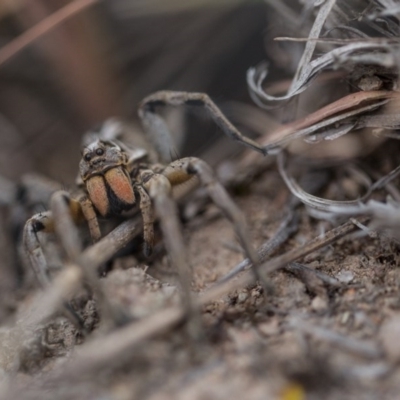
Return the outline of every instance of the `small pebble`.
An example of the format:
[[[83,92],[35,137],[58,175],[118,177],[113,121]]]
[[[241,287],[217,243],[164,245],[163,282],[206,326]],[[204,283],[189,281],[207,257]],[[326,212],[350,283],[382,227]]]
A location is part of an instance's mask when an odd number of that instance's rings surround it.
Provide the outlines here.
[[[314,311],[319,312],[327,310],[328,306],[328,304],[327,299],[324,298],[320,296],[316,296],[312,301],[311,303],[311,307]]]
[[[354,274],[350,271],[346,270],[342,270],[336,276],[339,281],[346,284],[351,283],[354,279]]]
[[[350,316],[350,312],[346,311],[347,312],[344,312],[341,318],[341,324],[345,325],[349,320]]]
[[[240,304],[245,302],[248,298],[249,297],[249,293],[247,291],[243,291],[238,294],[237,302]]]

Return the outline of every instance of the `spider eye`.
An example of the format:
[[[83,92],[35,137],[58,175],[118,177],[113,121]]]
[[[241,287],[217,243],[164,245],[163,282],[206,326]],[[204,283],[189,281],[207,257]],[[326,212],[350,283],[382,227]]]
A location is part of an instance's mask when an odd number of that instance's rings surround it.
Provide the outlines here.
[[[96,151],[96,155],[100,156],[104,154],[104,150],[102,148],[98,148]]]
[[[90,153],[88,153],[84,155],[84,160],[86,161],[90,161],[91,160],[91,156]]]

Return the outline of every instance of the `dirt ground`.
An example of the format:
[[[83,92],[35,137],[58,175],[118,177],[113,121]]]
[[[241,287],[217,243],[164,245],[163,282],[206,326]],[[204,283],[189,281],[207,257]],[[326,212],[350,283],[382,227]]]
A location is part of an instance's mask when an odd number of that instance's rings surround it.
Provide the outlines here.
[[[96,362],[82,373],[75,374],[68,367],[79,354],[81,347],[92,340],[106,336],[112,332],[99,315],[95,300],[83,293],[72,301],[83,318],[90,334],[86,339],[64,316],[53,317],[30,333],[20,349],[19,367],[9,366],[2,355],[5,377],[13,369],[12,379],[4,381],[2,398],[40,399],[133,399],[224,399],[228,398],[265,399],[397,399],[400,350],[397,337],[400,330],[397,246],[383,237],[354,234],[297,261],[309,268],[308,273],[298,275],[286,270],[272,273],[269,277],[265,293],[259,284],[247,285],[203,306],[204,340],[194,345],[188,338],[182,324],[159,332],[135,346],[96,369]],[[118,260],[110,273],[100,279],[112,304],[120,306],[135,325],[164,307],[180,305],[175,273],[162,251],[149,266],[130,256]],[[243,259],[232,226],[213,205],[207,205],[205,211],[185,224],[184,231],[193,271],[192,290],[202,293]],[[266,172],[247,188],[247,192],[234,198],[246,216],[254,243],[258,246],[273,236],[282,218],[282,205],[288,197],[287,189],[276,178],[276,170]],[[331,224],[311,219],[303,208],[299,208],[300,223],[298,231],[275,252],[280,254],[304,244],[330,228]],[[16,332],[3,326],[3,346],[10,341],[5,337]],[[29,307],[29,295],[18,308]]]

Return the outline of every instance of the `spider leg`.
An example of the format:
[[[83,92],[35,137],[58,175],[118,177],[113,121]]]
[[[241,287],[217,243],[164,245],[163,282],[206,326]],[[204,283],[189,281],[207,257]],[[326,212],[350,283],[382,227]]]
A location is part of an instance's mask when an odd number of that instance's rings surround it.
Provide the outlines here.
[[[86,196],[80,196],[77,200],[70,197],[69,193],[60,190],[55,192],[50,199],[54,199],[62,198],[67,205],[68,213],[68,218],[73,220],[73,228],[65,220],[66,218],[65,213],[55,216],[53,210],[36,214],[27,221],[24,228],[23,237],[23,243],[25,251],[31,263],[35,273],[41,285],[45,287],[49,282],[48,270],[49,270],[39,237],[40,233],[52,233],[56,232],[62,238],[69,238],[69,243],[62,243],[67,253],[71,260],[81,251],[81,245],[75,230],[75,225],[87,220],[91,236],[94,241],[100,240],[101,234],[97,218],[92,204]],[[56,224],[55,220],[60,218],[60,222]],[[55,230],[60,225],[59,232]]]
[[[138,192],[140,198],[140,202],[139,204],[143,220],[143,233],[144,245],[143,252],[146,257],[148,257],[151,255],[154,245],[154,216],[150,197],[146,191],[141,185],[137,184],[133,189]]]
[[[68,192],[62,191],[57,191],[52,196],[50,200],[50,207],[53,217],[54,230],[58,236],[68,258],[74,263],[76,264],[82,250],[82,244],[81,244],[76,226],[78,214],[81,221],[83,214],[81,204],[77,201],[71,198]]]
[[[153,202],[157,215],[159,219],[166,247],[172,263],[178,272],[183,296],[183,303],[189,318],[188,325],[188,331],[191,338],[200,340],[202,335],[202,326],[199,311],[194,304],[190,288],[191,276],[191,268],[188,259],[181,228],[178,216],[178,212],[176,204],[172,197],[171,183],[166,176],[159,174],[153,174],[150,179],[147,179],[143,185]]]
[[[172,140],[167,126],[165,122],[160,116],[155,113],[155,107],[167,105],[174,106],[187,105],[204,107],[214,121],[223,131],[228,137],[265,155],[267,154],[264,148],[255,141],[241,134],[238,130],[225,116],[207,94],[203,93],[198,93],[171,91],[160,91],[152,94],[147,97],[141,102],[138,112],[144,127],[148,134],[150,140],[155,147],[161,154],[164,160],[170,159],[169,151]]]
[[[87,221],[91,237],[94,243],[96,242],[102,237],[97,216],[93,204],[90,200],[86,195],[82,195],[78,198],[78,202],[80,205],[81,211],[85,220]]]
[[[34,215],[25,223],[23,234],[23,246],[26,254],[31,263],[35,274],[40,284],[44,287],[49,283],[48,268],[46,259],[42,249],[38,234],[40,232],[54,232],[54,226],[51,212],[45,212]]]
[[[46,286],[49,282],[49,268],[40,242],[39,235],[41,233],[54,233],[55,229],[54,216],[52,211],[46,211],[35,215],[28,220],[25,225],[23,235],[23,242],[24,248],[29,260],[30,260],[34,271],[41,285]],[[82,215],[80,206],[78,202],[74,200],[70,200],[70,210],[72,217],[76,223],[80,222]],[[59,193],[67,193],[62,191],[58,191],[53,194],[53,197]]]
[[[201,183],[206,189],[210,197],[213,201],[223,212],[233,225],[241,245],[244,250],[246,255],[253,265],[253,271],[257,279],[265,286],[265,281],[258,271],[259,259],[257,253],[251,244],[248,230],[245,218],[243,214],[224,188],[215,177],[210,166],[202,160],[194,157],[188,157],[173,162],[166,167],[163,173],[173,185],[179,185],[187,181],[196,175]]]
[[[75,265],[80,267],[86,280],[95,294],[99,302],[102,311],[113,323],[118,325],[126,322],[127,317],[123,311],[118,307],[112,306],[106,297],[98,279],[96,270],[91,268],[82,259],[82,245],[79,238],[79,234],[76,226],[76,222],[73,217],[74,215],[71,211],[76,203],[81,207],[80,203],[70,198],[69,193],[62,191],[55,192],[50,201],[50,206],[52,211],[54,223],[54,229],[59,238],[62,245],[70,261]]]

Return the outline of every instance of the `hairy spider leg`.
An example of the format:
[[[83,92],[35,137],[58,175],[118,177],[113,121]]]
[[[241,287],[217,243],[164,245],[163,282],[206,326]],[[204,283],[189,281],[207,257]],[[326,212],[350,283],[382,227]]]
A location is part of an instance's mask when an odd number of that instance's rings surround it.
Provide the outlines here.
[[[179,106],[184,105],[204,107],[214,121],[228,137],[264,155],[267,155],[265,148],[255,141],[241,134],[237,128],[229,121],[207,94],[203,93],[172,91],[160,91],[152,94],[141,101],[139,108],[138,113],[149,139],[161,156],[164,161],[170,160],[170,151],[172,139],[167,125],[161,116],[156,114],[156,107],[161,106]]]
[[[201,159],[193,157],[187,157],[173,162],[167,166],[162,174],[167,177],[172,185],[179,185],[193,178],[193,176],[197,176],[202,186],[207,190],[208,194],[217,207],[221,209],[226,218],[230,220],[233,226],[242,247],[246,255],[252,263],[255,276],[264,284],[263,278],[260,274],[258,269],[259,265],[259,258],[257,253],[251,244],[250,237],[245,218],[243,214],[231,198],[221,183],[216,179],[210,166]]]
[[[28,257],[33,267],[35,273],[41,285],[45,286],[49,283],[48,268],[47,262],[43,252],[39,237],[40,233],[55,233],[55,225],[52,211],[46,211],[34,215],[25,224],[23,235],[23,241],[24,247],[27,251]],[[75,223],[79,223],[83,221],[84,217],[80,203],[76,200],[70,198],[68,193],[63,191],[57,191],[62,193],[64,196],[68,196],[69,211],[71,216]]]

